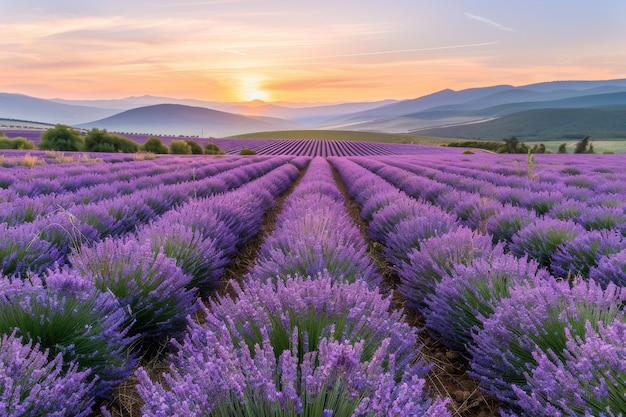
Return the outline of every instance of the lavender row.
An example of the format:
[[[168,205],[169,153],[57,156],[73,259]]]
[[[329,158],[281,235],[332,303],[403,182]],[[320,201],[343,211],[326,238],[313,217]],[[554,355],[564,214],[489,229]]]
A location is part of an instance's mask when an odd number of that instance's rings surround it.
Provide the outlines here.
[[[401,291],[425,317],[427,326],[440,334],[445,344],[464,353],[469,359],[473,374],[480,382],[481,390],[497,397],[506,406],[502,414],[523,416],[548,415],[622,415],[626,404],[622,395],[623,388],[625,350],[620,340],[626,328],[626,320],[622,308],[626,291],[610,283],[604,289],[594,282],[579,281],[571,285],[566,281],[557,281],[537,262],[505,253],[503,244],[493,245],[491,236],[479,234],[464,227],[419,241],[409,251],[405,262],[397,267]],[[357,182],[365,183],[369,171],[345,161],[336,164],[357,202],[361,191]],[[370,215],[370,228],[375,230],[385,207]],[[558,374],[567,376],[566,384],[555,387],[554,378]],[[391,211],[385,216],[393,224],[397,222],[395,213]],[[383,181],[371,179],[380,191],[386,187]],[[612,352],[606,356],[599,352]]]
[[[384,298],[370,285],[378,279],[367,257],[363,240],[347,215],[342,195],[337,189],[327,162],[322,159],[314,159],[296,189],[286,200],[274,231],[263,244],[256,264],[244,280],[244,286],[231,282],[237,297],[224,296],[212,301],[210,310],[202,306],[206,320],[201,324],[191,321],[184,342],[177,343],[178,351],[170,359],[170,372],[164,375],[168,389],[161,383],[152,381],[142,368],[137,373],[140,383],[137,389],[145,402],[142,412],[151,415],[193,414],[210,412],[214,415],[325,415],[346,416],[385,415],[442,416],[449,415],[442,400],[430,401],[425,394],[423,376],[428,369],[421,361],[416,362],[416,330],[407,325],[398,311],[390,313],[390,298]]]
[[[9,337],[2,339],[3,353],[5,348],[32,359],[11,365],[9,388],[3,393],[3,403],[16,410],[34,406],[34,413],[56,415],[89,415],[95,400],[108,398],[114,385],[128,378],[142,353],[160,346],[183,331],[186,317],[197,310],[194,300],[198,293],[193,274],[201,269],[190,269],[189,259],[204,260],[209,257],[219,257],[213,263],[227,262],[241,242],[260,228],[264,212],[289,185],[299,171],[292,164],[283,164],[270,173],[232,192],[187,204],[168,218],[169,225],[182,236],[170,234],[168,244],[150,239],[165,225],[156,223],[146,226],[134,236],[106,240],[74,251],[70,257],[72,266],[48,272],[41,277],[33,276],[27,281],[3,278],[0,295],[0,331]],[[193,248],[184,239],[191,234],[196,236]],[[28,319],[34,313],[40,325],[34,325]],[[47,361],[40,356],[43,351],[50,352]],[[32,339],[42,341],[34,346]],[[17,343],[24,344],[22,348],[15,347]],[[177,245],[179,250],[170,252]]]
[[[446,148],[427,146],[379,142],[357,142],[344,140],[322,139],[291,139],[285,140],[261,138],[257,139],[217,139],[211,140],[227,153],[234,154],[239,153],[243,146],[249,148],[261,155],[296,155],[329,157],[334,156],[385,155],[418,155],[440,153],[458,154],[462,151],[457,148]]]
[[[380,279],[366,253],[367,246],[345,209],[343,195],[338,191],[328,163],[323,158],[314,158],[309,165],[306,173],[296,189],[286,200],[282,210],[276,221],[276,229],[263,243],[255,265],[249,273],[257,279],[272,279],[289,275],[314,276],[326,269],[333,276],[341,276],[350,281],[362,279],[375,285],[380,284]]]
[[[494,236],[494,242],[503,241],[509,250],[519,256],[529,255],[546,267],[556,276],[566,278],[577,276],[588,278],[591,270],[605,284],[609,282],[626,283],[626,271],[610,267],[607,256],[612,258],[626,248],[623,237],[626,232],[626,216],[617,208],[599,206],[585,209],[566,202],[542,216],[527,208],[503,204],[497,201],[441,184],[428,178],[413,173],[422,170],[422,165],[392,162],[385,163],[371,158],[357,158],[357,162],[414,197],[427,200],[458,216],[463,225],[476,230],[488,231]],[[532,192],[524,199],[531,200]],[[403,165],[406,169],[398,168]]]
[[[62,210],[32,222],[9,227],[6,223],[0,223],[0,229],[4,238],[0,243],[1,272],[7,275],[15,274],[24,275],[30,272],[41,273],[56,263],[63,263],[71,248],[78,247],[83,243],[97,241],[109,236],[118,236],[132,231],[139,225],[144,224],[192,197],[207,196],[233,189],[286,163],[291,157],[275,157],[227,171],[200,181],[188,183],[186,187],[179,185],[160,187],[158,194],[150,190],[139,191],[135,193],[107,200],[107,204],[100,203],[74,206],[68,210]]]
[[[186,183],[191,184],[230,169],[244,165],[248,162],[240,159],[232,161],[225,161],[197,167],[186,164],[166,164],[162,167],[140,168],[136,171],[134,163],[126,166],[128,172],[122,173],[115,173],[99,177],[96,185],[87,184],[76,188],[68,187],[65,192],[58,192],[51,188],[45,191],[46,185],[39,181],[25,183],[30,187],[34,187],[38,189],[35,196],[26,195],[22,196],[12,195],[7,197],[0,213],[0,220],[12,225],[22,222],[32,221],[38,217],[47,215],[56,210],[65,209],[77,205],[98,203],[104,200],[127,195],[139,191],[163,186],[174,189],[178,186],[184,187]],[[263,161],[261,157],[255,161]]]

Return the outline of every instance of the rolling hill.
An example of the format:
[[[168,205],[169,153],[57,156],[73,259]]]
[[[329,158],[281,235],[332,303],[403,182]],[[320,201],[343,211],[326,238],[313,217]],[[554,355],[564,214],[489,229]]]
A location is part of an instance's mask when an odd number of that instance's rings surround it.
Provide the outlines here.
[[[604,106],[586,108],[546,108],[521,111],[510,114],[485,122],[435,128],[413,130],[413,134],[471,139],[500,140],[505,137],[515,136],[524,141],[579,139],[589,134],[595,139],[626,138],[626,105]]]
[[[132,109],[103,119],[76,125],[76,127],[87,129],[94,128],[106,129],[110,131],[159,134],[164,135],[177,135],[211,137],[220,137],[265,130],[278,130],[293,129],[302,127],[295,123],[279,119],[256,117],[248,117],[211,109],[175,104],[160,104]]]

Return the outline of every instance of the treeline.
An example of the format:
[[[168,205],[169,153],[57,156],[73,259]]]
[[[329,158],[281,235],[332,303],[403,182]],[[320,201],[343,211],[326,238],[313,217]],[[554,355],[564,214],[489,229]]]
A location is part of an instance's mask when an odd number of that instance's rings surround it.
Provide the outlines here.
[[[531,147],[521,141],[514,135],[509,138],[503,138],[500,142],[479,140],[451,142],[446,146],[451,147],[462,147],[484,149],[495,153],[526,154],[530,153],[537,154],[549,153],[543,143]],[[582,140],[576,143],[573,153],[577,154],[588,153],[595,153],[594,149],[589,136],[585,136]],[[567,153],[567,144],[564,143],[559,146],[557,153],[563,154]]]
[[[38,149],[45,150],[126,153],[147,152],[157,154],[197,154],[222,155],[226,153],[213,143],[206,143],[203,149],[196,141],[189,140],[172,140],[168,148],[159,137],[149,137],[145,143],[141,144],[120,135],[95,128],[91,129],[83,136],[79,130],[58,123],[54,128],[49,129],[41,135],[41,141]],[[20,148],[23,149],[34,149],[34,143],[27,141],[32,144],[32,148]]]

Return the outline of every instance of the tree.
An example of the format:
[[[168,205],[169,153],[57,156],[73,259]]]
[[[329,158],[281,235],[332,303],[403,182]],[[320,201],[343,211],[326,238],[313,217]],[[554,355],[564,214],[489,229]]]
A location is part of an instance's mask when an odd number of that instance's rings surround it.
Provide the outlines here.
[[[137,152],[139,149],[139,145],[133,141],[127,138],[114,134],[109,133],[105,130],[107,129],[101,130],[94,128],[89,131],[85,137],[85,150],[93,152],[110,152],[133,153]]]
[[[257,153],[253,150],[246,147],[243,147],[239,154],[242,155],[256,155]]]
[[[156,137],[151,137],[144,143],[143,147],[146,152],[151,152],[157,154],[168,154],[168,149],[163,143],[161,139]]]
[[[564,143],[559,146],[557,153],[562,154],[567,154],[566,143]]]
[[[186,142],[190,147],[192,155],[193,154],[203,154],[202,147],[196,142],[191,140],[187,140]]]
[[[192,150],[188,143],[187,142],[183,140],[175,140],[170,143],[170,153],[175,154],[192,154]]]
[[[84,148],[85,141],[78,130],[72,128],[66,125],[58,124],[53,128],[48,129],[41,136],[41,141],[39,144],[39,149],[44,150],[69,151],[82,151]]]
[[[534,145],[530,151],[531,153],[536,154],[543,154],[546,152],[546,148],[544,144],[542,143],[538,145]]]
[[[6,149],[27,150],[31,150],[35,149],[35,145],[33,141],[27,139],[22,137],[10,138],[0,135],[0,149]]]
[[[225,153],[219,146],[213,143],[209,142],[205,144],[204,149],[204,153],[208,155],[224,155]]]
[[[501,140],[504,142],[504,148],[501,153],[528,153],[529,147],[525,144],[520,141],[516,136],[512,136],[509,138],[505,138]]]
[[[590,138],[589,136],[585,136],[581,141],[576,143],[574,152],[575,154],[590,153],[594,153],[593,145],[591,144],[590,143]]]

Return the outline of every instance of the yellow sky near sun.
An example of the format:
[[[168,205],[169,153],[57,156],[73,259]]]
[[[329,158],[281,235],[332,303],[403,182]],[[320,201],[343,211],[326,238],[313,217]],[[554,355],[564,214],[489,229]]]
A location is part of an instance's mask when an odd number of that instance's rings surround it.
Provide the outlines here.
[[[403,21],[406,10],[395,4],[368,14],[353,8],[345,10],[345,16],[335,17],[312,9],[269,12],[185,15],[183,20],[174,13],[153,15],[154,8],[137,15],[60,13],[56,15],[34,14],[25,20],[7,19],[0,23],[0,91],[15,92],[49,98],[58,97],[78,99],[113,98],[144,94],[221,101],[251,101],[330,102],[413,98],[447,88],[459,89],[499,84],[520,85],[558,79],[606,79],[623,77],[624,54],[606,44],[583,52],[581,43],[562,44],[557,48],[531,32],[520,31],[514,21],[504,20],[502,24],[471,13],[445,14],[447,27],[421,11]],[[189,3],[189,5],[232,3],[232,8],[244,3],[234,1]],[[384,15],[384,10],[399,7],[395,14]]]

